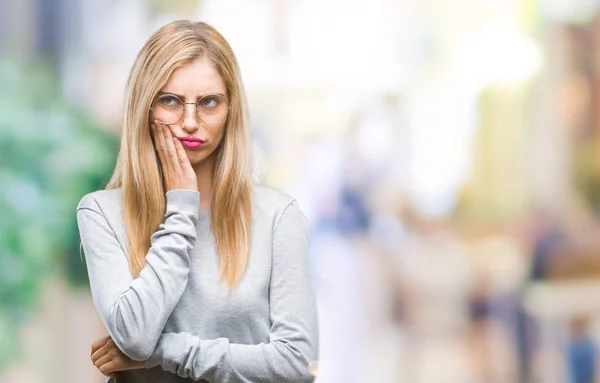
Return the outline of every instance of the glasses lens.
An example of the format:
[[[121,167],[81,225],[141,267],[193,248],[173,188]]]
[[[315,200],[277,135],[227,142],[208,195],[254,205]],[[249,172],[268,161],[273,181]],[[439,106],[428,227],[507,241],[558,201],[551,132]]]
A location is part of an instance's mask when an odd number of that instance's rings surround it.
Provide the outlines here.
[[[228,105],[223,95],[215,94],[210,94],[204,96],[198,101],[197,106],[197,112],[200,119],[206,123],[217,123],[222,121],[227,116],[228,110]]]
[[[157,98],[152,107],[152,111],[155,119],[156,119],[162,123],[168,124],[172,124],[180,120],[182,116],[183,112],[183,105],[181,100],[176,97],[172,95],[163,95]]]

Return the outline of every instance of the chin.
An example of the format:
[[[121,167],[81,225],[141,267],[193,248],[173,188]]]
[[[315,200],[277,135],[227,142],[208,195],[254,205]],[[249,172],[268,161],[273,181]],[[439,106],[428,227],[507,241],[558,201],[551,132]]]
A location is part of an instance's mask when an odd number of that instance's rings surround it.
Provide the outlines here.
[[[197,166],[205,162],[210,156],[210,154],[208,155],[202,153],[202,155],[197,155],[199,154],[188,156],[188,157],[192,166]]]

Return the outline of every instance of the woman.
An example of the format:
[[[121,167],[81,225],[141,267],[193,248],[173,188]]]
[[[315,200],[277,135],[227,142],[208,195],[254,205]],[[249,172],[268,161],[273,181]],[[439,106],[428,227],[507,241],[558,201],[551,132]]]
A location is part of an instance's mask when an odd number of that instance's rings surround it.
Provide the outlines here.
[[[161,28],[152,35],[136,58],[129,77],[125,100],[125,117],[116,169],[106,189],[84,195],[77,208],[77,218],[94,302],[109,335],[92,344],[92,360],[102,373],[119,382],[176,382],[198,380],[213,382],[311,382],[318,357],[318,332],[316,302],[310,272],[303,215],[295,200],[284,193],[252,183],[246,102],[238,65],[230,46],[215,29],[202,22],[176,21]]]

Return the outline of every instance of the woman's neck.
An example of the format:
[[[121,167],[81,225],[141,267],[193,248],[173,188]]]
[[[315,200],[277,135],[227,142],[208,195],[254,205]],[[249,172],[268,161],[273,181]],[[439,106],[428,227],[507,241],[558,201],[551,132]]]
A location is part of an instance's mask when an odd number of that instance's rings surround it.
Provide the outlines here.
[[[201,163],[194,167],[194,170],[196,174],[198,185],[198,190],[200,194],[200,210],[204,210],[210,207],[212,194],[212,188],[213,166],[211,158],[207,158]]]

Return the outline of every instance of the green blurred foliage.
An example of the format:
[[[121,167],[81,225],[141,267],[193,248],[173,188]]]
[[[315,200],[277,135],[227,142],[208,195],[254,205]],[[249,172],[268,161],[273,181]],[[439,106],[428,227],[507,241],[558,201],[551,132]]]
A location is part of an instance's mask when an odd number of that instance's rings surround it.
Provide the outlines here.
[[[73,286],[87,286],[86,266],[80,255],[75,209],[82,195],[99,188],[107,181],[114,167],[118,145],[118,138],[101,129],[82,111],[66,104],[61,98],[60,86],[51,66],[41,63],[29,64],[15,60],[0,59],[0,190],[0,370],[18,355],[18,328],[35,313],[35,303],[42,281],[51,274],[67,275]]]

